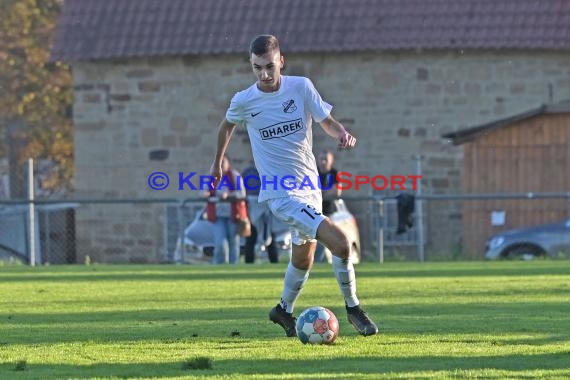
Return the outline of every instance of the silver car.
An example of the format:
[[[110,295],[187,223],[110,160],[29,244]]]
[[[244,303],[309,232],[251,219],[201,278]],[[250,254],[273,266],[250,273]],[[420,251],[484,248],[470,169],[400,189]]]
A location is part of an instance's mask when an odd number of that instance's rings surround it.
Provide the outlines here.
[[[211,262],[214,249],[214,235],[212,223],[208,221],[204,210],[196,213],[194,220],[187,226],[184,232],[184,244],[179,238],[176,244],[176,248],[173,256],[175,262],[183,262],[193,264],[203,264]],[[274,238],[279,257],[284,257],[288,260],[290,256],[292,247],[291,236],[288,226],[271,218],[262,218],[266,214],[262,211],[255,219],[257,228],[265,228],[270,229],[272,233],[267,232],[264,230],[258,231],[258,241],[255,245],[255,256],[258,261],[264,262],[269,260],[267,249]],[[241,238],[241,247],[245,246],[245,238]],[[255,209],[250,208],[250,213]]]
[[[174,259],[176,262],[199,263],[207,263],[211,261],[213,253],[214,239],[212,225],[206,219],[204,210],[196,214],[194,221],[185,229],[184,235],[185,237],[183,245],[179,238],[176,245],[176,249],[174,253]],[[343,230],[347,235],[351,249],[350,254],[354,264],[361,262],[361,248],[359,230],[355,217],[348,209],[342,198],[334,201],[334,212],[329,216],[332,222]],[[288,226],[280,222],[273,220],[270,227],[276,239],[280,257],[290,257],[292,247],[291,236]],[[266,249],[272,241],[266,240],[256,244],[256,258],[262,261],[267,261],[267,254]],[[332,262],[332,254],[326,247],[324,252],[329,263]],[[271,234],[261,232],[258,236],[266,236],[271,239]],[[245,240],[242,237],[242,246]]]
[[[528,260],[538,256],[563,257],[570,257],[570,218],[559,223],[542,225],[530,228],[510,230],[498,234],[492,237],[487,241],[485,257],[489,259],[506,258],[520,258]]]

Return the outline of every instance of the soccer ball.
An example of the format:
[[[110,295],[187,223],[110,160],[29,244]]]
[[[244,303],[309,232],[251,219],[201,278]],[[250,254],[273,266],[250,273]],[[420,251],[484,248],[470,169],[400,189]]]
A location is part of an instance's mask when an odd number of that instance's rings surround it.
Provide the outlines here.
[[[299,316],[296,323],[296,328],[297,336],[303,344],[333,344],[337,337],[339,332],[339,326],[337,318],[332,311],[326,308],[317,306],[304,310]]]

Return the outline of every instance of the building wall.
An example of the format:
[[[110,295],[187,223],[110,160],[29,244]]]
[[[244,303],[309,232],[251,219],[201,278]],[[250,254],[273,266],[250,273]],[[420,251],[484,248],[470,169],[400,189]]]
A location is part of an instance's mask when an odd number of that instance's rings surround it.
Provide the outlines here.
[[[324,98],[334,105],[333,115],[359,138],[357,150],[337,153],[337,168],[356,174],[416,174],[415,155],[422,155],[423,190],[427,193],[457,193],[461,190],[462,150],[441,139],[441,134],[521,112],[540,104],[570,98],[570,56],[560,53],[496,52],[426,52],[286,55],[286,74],[310,76]],[[254,79],[245,55],[209,57],[180,57],[124,60],[109,62],[82,62],[74,64],[75,98],[74,116],[75,130],[76,189],[78,197],[108,197],[131,198],[165,197],[184,198],[198,195],[189,190],[179,191],[173,184],[165,191],[152,191],[147,184],[148,174],[160,170],[175,178],[178,171],[207,173],[214,153],[217,127],[233,94],[251,84]],[[146,205],[123,211],[123,221],[100,224],[106,207],[95,207],[77,213],[78,255],[96,255],[97,260],[110,262],[159,261],[164,257],[164,206]],[[461,207],[455,204],[430,203],[426,205],[428,250],[432,254],[444,253],[457,246],[460,233]],[[368,224],[371,208],[365,202],[351,201],[349,205],[359,218],[365,254],[374,253],[372,230]],[[238,169],[244,168],[250,161],[249,143],[245,132],[238,129],[228,151]],[[316,127],[314,135],[315,151],[335,147],[335,142]],[[149,161],[149,152],[158,149],[168,149],[168,159],[161,161]],[[132,224],[140,224],[144,220],[144,240],[136,236],[141,226],[128,233]],[[367,196],[373,192],[369,189],[344,192],[350,196]],[[102,234],[109,244],[100,243]]]
[[[564,192],[570,190],[570,178],[567,174],[570,166],[570,114],[557,114],[540,116],[517,122],[505,127],[489,132],[464,145],[464,190],[470,193],[484,193],[507,192],[513,193],[532,192]],[[567,217],[570,212],[570,205],[567,199],[555,199],[527,200],[516,200],[468,201],[464,203],[463,237],[465,254],[477,258],[483,256],[485,243],[490,236],[505,230],[557,222]],[[491,215],[492,211],[503,211],[505,215],[505,223],[501,225],[491,225]]]

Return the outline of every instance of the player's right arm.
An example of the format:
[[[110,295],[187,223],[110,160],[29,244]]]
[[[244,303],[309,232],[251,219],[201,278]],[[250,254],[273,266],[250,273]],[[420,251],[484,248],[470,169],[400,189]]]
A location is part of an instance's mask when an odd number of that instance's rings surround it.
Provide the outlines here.
[[[219,126],[217,142],[217,148],[215,158],[213,163],[210,169],[210,173],[214,178],[216,184],[221,178],[222,176],[222,161],[228,145],[231,139],[233,132],[235,128],[235,124],[230,122],[225,118],[224,118]]]
[[[237,124],[241,124],[243,121],[243,92],[238,92],[232,98],[224,119],[221,122],[218,129],[217,149],[214,161],[210,170],[210,172],[213,177],[216,184],[222,177],[222,169],[221,167],[224,155],[231,139],[234,130]]]

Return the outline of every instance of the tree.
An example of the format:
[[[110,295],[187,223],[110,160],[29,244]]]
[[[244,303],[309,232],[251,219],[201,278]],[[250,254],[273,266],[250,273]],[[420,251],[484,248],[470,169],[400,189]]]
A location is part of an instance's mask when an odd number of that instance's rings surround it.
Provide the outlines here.
[[[7,126],[12,121],[18,120],[20,127],[17,132],[25,137],[25,145],[18,153],[18,159],[21,164],[29,157],[37,159],[51,159],[57,164],[56,179],[51,185],[57,188],[70,190],[73,173],[73,144],[71,116],[72,102],[71,74],[68,66],[60,62],[49,62],[49,52],[58,16],[63,5],[63,0],[0,0],[0,78],[0,157],[6,157],[9,142],[5,140]]]

